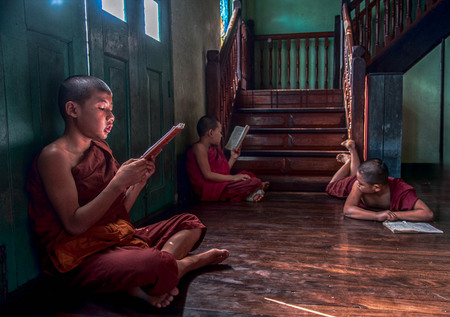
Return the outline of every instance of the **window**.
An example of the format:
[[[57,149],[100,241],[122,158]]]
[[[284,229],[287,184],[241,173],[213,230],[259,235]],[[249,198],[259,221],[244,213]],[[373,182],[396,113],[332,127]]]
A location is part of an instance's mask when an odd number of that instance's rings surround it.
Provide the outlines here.
[[[103,10],[120,19],[123,21],[126,21],[125,16],[125,9],[124,0],[102,0],[102,10]]]
[[[230,19],[229,12],[229,1],[227,0],[220,0],[220,9],[221,29],[221,45],[222,45],[225,39],[226,34],[228,27]]]
[[[152,0],[144,0],[144,4],[145,26],[145,34],[153,38],[158,41],[160,41],[160,30],[159,26],[160,24],[159,9],[159,5],[156,1]]]

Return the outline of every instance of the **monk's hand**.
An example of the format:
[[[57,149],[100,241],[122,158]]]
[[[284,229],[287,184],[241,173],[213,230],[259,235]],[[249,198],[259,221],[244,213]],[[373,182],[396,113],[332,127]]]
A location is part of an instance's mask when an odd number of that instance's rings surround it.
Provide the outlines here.
[[[378,212],[377,219],[377,220],[383,222],[381,221],[386,221],[386,220],[390,221],[394,221],[398,220],[398,219],[394,212],[393,212],[389,210],[386,210]]]
[[[114,178],[117,183],[125,188],[136,184],[146,182],[150,176],[154,174],[155,170],[155,165],[153,160],[141,159],[130,159],[121,165]]]
[[[240,146],[239,148],[235,149],[234,148],[231,152],[231,157],[235,159],[236,159],[240,156],[241,148]]]
[[[233,176],[233,181],[241,181],[252,178],[249,175],[245,174],[236,174],[234,175]]]
[[[389,210],[388,211],[388,216],[387,220],[392,221],[398,221],[399,219],[395,213]]]

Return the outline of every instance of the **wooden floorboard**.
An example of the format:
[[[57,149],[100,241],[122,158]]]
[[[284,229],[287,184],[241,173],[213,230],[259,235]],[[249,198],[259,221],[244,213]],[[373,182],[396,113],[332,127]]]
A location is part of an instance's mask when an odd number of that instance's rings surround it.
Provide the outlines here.
[[[443,230],[445,234],[394,234],[377,222],[353,220],[343,217],[341,213],[343,202],[321,193],[269,192],[265,200],[259,203],[201,203],[177,209],[177,213],[189,211],[197,215],[208,227],[207,235],[198,252],[215,247],[230,249],[230,258],[220,265],[212,266],[189,274],[179,283],[180,293],[170,307],[163,309],[152,308],[139,301],[120,294],[98,295],[94,296],[56,286],[40,288],[8,306],[1,316],[61,316],[70,317],[93,316],[321,316],[450,316],[450,211],[449,178],[429,179],[425,177],[408,180],[416,188],[419,195],[436,213],[435,226]]]

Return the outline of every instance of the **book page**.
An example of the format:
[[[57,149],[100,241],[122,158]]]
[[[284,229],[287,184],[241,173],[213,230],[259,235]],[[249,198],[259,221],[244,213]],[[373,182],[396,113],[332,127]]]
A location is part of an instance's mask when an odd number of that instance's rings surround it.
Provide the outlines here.
[[[442,233],[444,232],[427,223],[418,223],[402,221],[394,221],[396,222],[385,221],[383,224],[389,229],[393,232],[398,233],[404,232],[405,233]]]
[[[248,125],[244,126],[246,127],[239,126],[235,126],[231,135],[226,145],[225,144],[225,148],[231,151],[231,150],[239,148],[249,129]]]

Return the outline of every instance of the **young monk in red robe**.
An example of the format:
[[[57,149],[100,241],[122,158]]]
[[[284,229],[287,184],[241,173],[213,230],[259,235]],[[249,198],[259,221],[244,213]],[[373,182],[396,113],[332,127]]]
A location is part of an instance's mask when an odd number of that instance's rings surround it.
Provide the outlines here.
[[[187,151],[187,170],[189,178],[195,192],[202,201],[238,201],[245,200],[255,202],[260,201],[264,196],[265,192],[269,186],[269,182],[263,182],[252,173],[247,171],[242,171],[237,174],[232,175],[230,171],[240,154],[240,149],[236,149],[232,150],[228,161],[222,150],[219,148],[222,137],[222,126],[218,119],[212,116],[203,116],[198,122],[197,127],[197,131],[200,138],[198,142],[194,143]]]
[[[417,196],[413,187],[405,183],[402,179],[389,177],[387,167],[380,159],[371,159],[360,164],[360,160],[353,140],[349,139],[341,143],[349,150],[349,154],[344,153],[338,154],[337,160],[345,164],[336,172],[326,189],[326,191],[329,195],[340,198],[346,198],[343,210],[345,216],[352,218],[367,220],[386,221],[384,220],[393,221],[403,220],[412,221],[431,221],[434,217],[433,213],[427,205],[421,200]]]
[[[105,140],[113,127],[114,120],[111,90],[101,79],[88,76],[73,76],[63,81],[59,93],[59,106],[65,121],[65,130],[62,136],[42,149],[34,161],[26,184],[31,196],[29,213],[35,224],[35,228],[43,254],[43,266],[46,273],[58,275],[71,285],[99,292],[124,291],[157,307],[166,307],[178,293],[177,285],[180,278],[188,272],[206,265],[219,263],[226,259],[230,253],[226,250],[213,249],[199,254],[190,254],[201,242],[206,231],[205,227],[196,216],[189,214],[177,215],[168,220],[137,229],[131,224],[128,213],[148,179],[155,171],[154,160],[132,159],[119,166]]]

